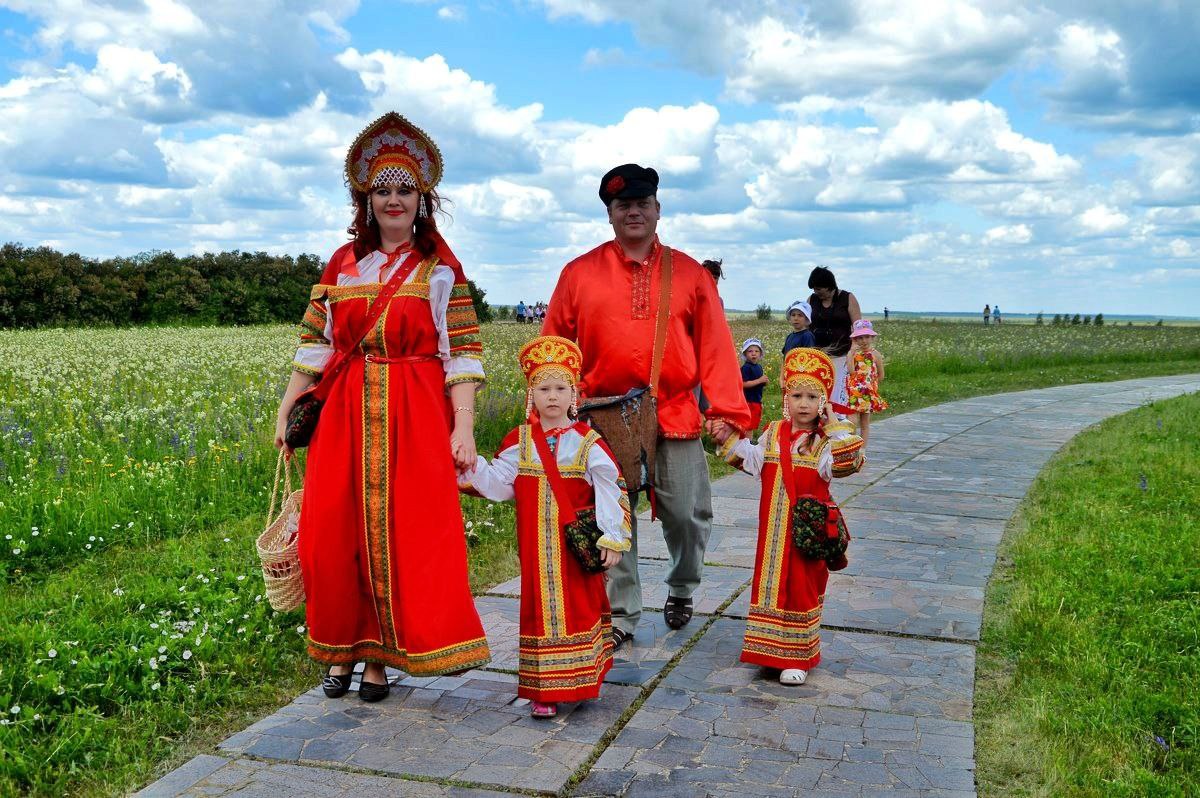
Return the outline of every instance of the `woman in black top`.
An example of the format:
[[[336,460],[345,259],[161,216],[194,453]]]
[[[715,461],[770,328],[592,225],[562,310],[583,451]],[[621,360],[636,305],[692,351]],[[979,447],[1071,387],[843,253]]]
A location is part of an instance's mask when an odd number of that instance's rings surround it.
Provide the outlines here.
[[[850,349],[850,334],[853,323],[861,318],[859,303],[852,293],[839,289],[833,274],[827,267],[817,266],[810,274],[807,285],[814,291],[809,300],[812,310],[811,329],[815,337],[817,347],[827,352],[833,361],[836,370],[834,391],[832,399],[835,411],[845,416],[851,412],[846,406],[846,356]]]

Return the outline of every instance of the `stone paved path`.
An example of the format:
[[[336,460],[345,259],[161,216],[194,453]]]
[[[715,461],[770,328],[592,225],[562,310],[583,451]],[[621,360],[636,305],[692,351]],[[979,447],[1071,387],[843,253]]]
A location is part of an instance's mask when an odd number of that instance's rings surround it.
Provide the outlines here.
[[[459,798],[528,794],[644,796],[921,796],[951,798],[974,796],[973,678],[984,591],[1006,521],[1050,456],[1083,427],[1148,402],[1200,389],[1200,374],[1043,389],[963,400],[873,423],[866,472],[834,484],[854,536],[848,569],[831,577],[824,613],[823,661],[803,687],[785,688],[738,661],[754,553],[757,485],[740,474],[714,483],[714,528],[695,619],[684,630],[670,631],[659,612],[646,612],[632,646],[622,651],[599,701],[564,707],[556,721],[533,721],[515,691],[518,581],[507,582],[476,599],[495,655],[491,667],[459,677],[411,678],[399,673],[390,699],[366,706],[350,697],[330,701],[316,688],[141,791],[145,796],[409,796]],[[656,523],[641,527],[641,568],[647,608],[662,607],[666,551]]]

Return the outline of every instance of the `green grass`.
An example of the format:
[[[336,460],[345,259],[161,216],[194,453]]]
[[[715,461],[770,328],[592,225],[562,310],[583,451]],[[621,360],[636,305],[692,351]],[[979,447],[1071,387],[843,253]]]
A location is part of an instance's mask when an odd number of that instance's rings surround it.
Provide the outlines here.
[[[300,612],[279,615],[266,608],[252,542],[262,524],[274,461],[268,438],[295,337],[294,327],[0,332],[0,448],[0,712],[0,793],[114,795],[145,783],[315,683],[317,670],[304,658]],[[889,361],[883,393],[899,412],[958,397],[1071,382],[1200,371],[1200,328],[1002,328],[893,321],[882,325],[879,346]],[[484,328],[489,388],[481,395],[477,437],[480,451],[489,454],[523,413],[523,387],[514,353],[537,331],[533,326],[496,324]],[[517,574],[511,507],[465,499],[472,588],[482,590]],[[737,340],[754,335],[766,341],[769,373],[776,373],[786,325],[739,320],[733,326]],[[766,416],[777,417],[778,390],[768,387]]]
[[[1200,794],[1200,496],[1200,394],[1149,405],[1111,420],[1077,437],[1048,465],[1007,531],[986,597],[983,635],[977,658],[976,709],[978,776],[981,796],[1187,796]]]

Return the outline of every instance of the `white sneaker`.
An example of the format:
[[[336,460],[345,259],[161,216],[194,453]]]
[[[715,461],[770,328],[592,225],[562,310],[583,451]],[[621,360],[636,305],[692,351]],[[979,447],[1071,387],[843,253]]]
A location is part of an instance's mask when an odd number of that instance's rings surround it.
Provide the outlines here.
[[[801,685],[805,683],[807,676],[807,671],[803,669],[783,669],[779,676],[779,682],[784,685],[791,686]]]

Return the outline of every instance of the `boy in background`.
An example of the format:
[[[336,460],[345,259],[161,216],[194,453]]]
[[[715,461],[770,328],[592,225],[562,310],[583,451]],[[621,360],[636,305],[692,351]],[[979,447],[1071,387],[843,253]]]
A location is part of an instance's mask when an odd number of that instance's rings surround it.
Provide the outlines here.
[[[803,347],[808,348],[815,348],[815,335],[808,329],[812,313],[810,304],[802,300],[797,300],[788,307],[786,317],[793,330],[787,337],[782,349],[782,354],[786,356],[792,349]]]
[[[762,415],[762,400],[764,387],[768,380],[764,373],[761,363],[764,354],[761,341],[756,338],[748,338],[743,343],[741,349],[744,360],[741,369],[743,391],[751,413],[751,425],[746,434],[748,436],[757,431],[761,423]]]

